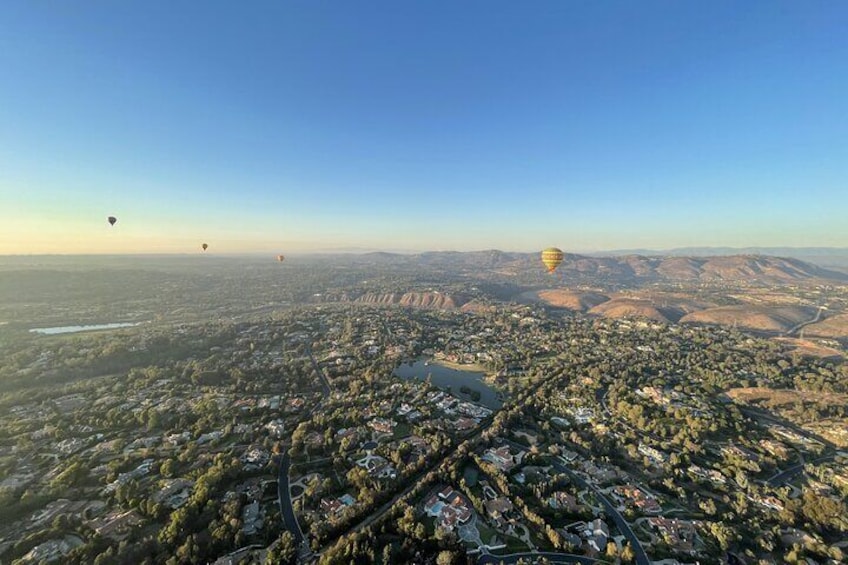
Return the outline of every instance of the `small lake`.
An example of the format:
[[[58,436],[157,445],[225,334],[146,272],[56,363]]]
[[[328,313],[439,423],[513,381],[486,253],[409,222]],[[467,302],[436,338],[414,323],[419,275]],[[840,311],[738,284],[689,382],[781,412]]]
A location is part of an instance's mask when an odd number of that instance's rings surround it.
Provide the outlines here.
[[[404,363],[394,370],[394,375],[404,379],[418,379],[424,382],[429,375],[433,385],[441,389],[450,388],[452,394],[465,400],[473,401],[470,395],[459,391],[464,385],[473,391],[477,391],[480,395],[480,399],[475,402],[495,411],[501,407],[502,403],[498,398],[498,393],[482,380],[485,374],[481,372],[456,370],[433,363],[426,365],[424,359],[413,363]]]
[[[142,322],[134,323],[114,323],[90,325],[82,325],[42,328],[33,328],[28,331],[44,335],[53,335],[91,331],[116,329],[120,328],[133,327],[138,325]]]

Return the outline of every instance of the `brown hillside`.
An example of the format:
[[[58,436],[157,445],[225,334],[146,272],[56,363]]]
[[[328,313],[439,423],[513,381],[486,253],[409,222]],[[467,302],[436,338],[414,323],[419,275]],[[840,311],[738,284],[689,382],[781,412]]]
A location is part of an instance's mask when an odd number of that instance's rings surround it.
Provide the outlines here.
[[[773,338],[787,347],[789,352],[807,357],[828,358],[839,358],[844,357],[843,352],[834,348],[821,345],[813,341],[806,339],[791,338],[785,337]]]
[[[681,311],[681,316],[690,313],[715,307],[717,304],[693,297],[687,294],[678,292],[660,292],[649,290],[642,290],[629,293],[628,297],[637,298],[650,301],[653,304],[661,309],[670,308]]]
[[[841,405],[848,404],[848,395],[840,393],[821,392],[790,389],[772,389],[760,387],[741,387],[727,390],[726,394],[735,401],[743,402],[749,404],[762,404],[772,407],[796,403],[800,401],[805,402],[820,403],[826,405]]]
[[[589,313],[599,315],[610,318],[645,318],[663,322],[676,321],[684,314],[681,310],[670,306],[666,307],[659,307],[648,300],[633,298],[615,298],[590,309]]]
[[[657,272],[664,277],[670,279],[692,280],[700,277],[701,273],[700,268],[704,261],[688,257],[672,257],[662,261],[657,268]]]
[[[576,311],[585,312],[596,306],[609,300],[608,296],[598,293],[584,292],[580,292],[558,289],[549,289],[535,292],[538,299],[552,306],[570,309]]]
[[[773,257],[737,255],[739,256],[709,257],[701,266],[701,279],[742,280],[780,282],[790,282],[815,276],[811,266],[795,260]]]
[[[828,318],[822,321],[803,327],[804,336],[811,337],[842,338],[848,338],[848,314],[842,313]]]
[[[460,309],[464,312],[486,313],[495,311],[496,309],[495,305],[493,304],[477,300],[472,300],[462,305]]]
[[[680,319],[680,323],[700,323],[735,326],[741,328],[764,331],[786,332],[798,324],[814,318],[815,314],[815,308],[796,306],[783,306],[777,307],[745,305],[712,308],[688,314]]]
[[[413,307],[427,308],[450,309],[457,308],[467,301],[460,297],[434,291],[426,291],[424,292],[408,292],[401,295],[397,293],[366,293],[356,299],[355,302],[371,304],[398,305]]]

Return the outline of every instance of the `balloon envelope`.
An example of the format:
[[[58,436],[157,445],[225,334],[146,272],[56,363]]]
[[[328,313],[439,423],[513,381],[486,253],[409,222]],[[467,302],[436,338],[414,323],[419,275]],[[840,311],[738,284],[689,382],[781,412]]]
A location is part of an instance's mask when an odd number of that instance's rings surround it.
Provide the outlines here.
[[[208,244],[204,243],[203,242],[202,246],[201,246],[204,251],[208,248]]]
[[[277,259],[278,262],[282,262],[285,260],[285,256],[283,255],[277,255],[276,259]]]
[[[553,273],[562,262],[564,258],[564,253],[559,248],[551,247],[542,251],[541,256],[542,263],[547,267],[549,273]]]
[[[108,223],[109,221],[110,225],[114,225],[116,223],[117,219],[113,216],[109,216],[108,219]]]

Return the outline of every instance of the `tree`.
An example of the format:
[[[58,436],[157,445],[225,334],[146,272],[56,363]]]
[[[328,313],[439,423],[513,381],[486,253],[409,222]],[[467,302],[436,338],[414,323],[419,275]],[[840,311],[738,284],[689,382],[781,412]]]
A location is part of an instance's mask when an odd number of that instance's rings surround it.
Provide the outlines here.
[[[449,551],[442,551],[437,555],[436,562],[437,565],[453,565],[458,563],[455,552]]]
[[[634,562],[635,558],[635,553],[633,549],[629,543],[623,546],[621,551],[620,558],[623,563],[630,563]]]
[[[175,474],[176,470],[176,462],[172,459],[167,459],[160,465],[160,474],[164,477],[168,478],[172,478]]]
[[[280,536],[272,549],[268,551],[265,561],[266,565],[289,565],[295,563],[298,555],[298,550],[293,536],[289,531],[284,531]]]

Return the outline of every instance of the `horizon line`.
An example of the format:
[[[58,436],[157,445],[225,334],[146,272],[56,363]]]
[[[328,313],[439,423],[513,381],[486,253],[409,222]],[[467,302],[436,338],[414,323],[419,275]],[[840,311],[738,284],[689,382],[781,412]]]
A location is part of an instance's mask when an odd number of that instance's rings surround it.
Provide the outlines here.
[[[810,251],[814,250],[825,251],[848,251],[848,246],[755,246],[699,246],[695,245],[661,249],[639,248],[626,248],[583,250],[562,250],[567,254],[585,255],[614,253],[626,255],[639,254],[662,254],[690,250],[727,250],[743,252],[747,250],[779,250]],[[203,257],[246,257],[265,256],[274,257],[280,253],[257,251],[241,251],[239,252],[122,252],[42,253],[10,253],[0,254],[0,258],[41,257]],[[429,253],[470,253],[493,252],[528,254],[539,253],[539,250],[513,250],[507,251],[495,248],[472,249],[468,250],[444,249],[408,250],[371,248],[332,248],[306,251],[294,251],[282,254],[287,257],[340,254],[345,255],[363,255],[381,253],[399,255],[415,255]]]

